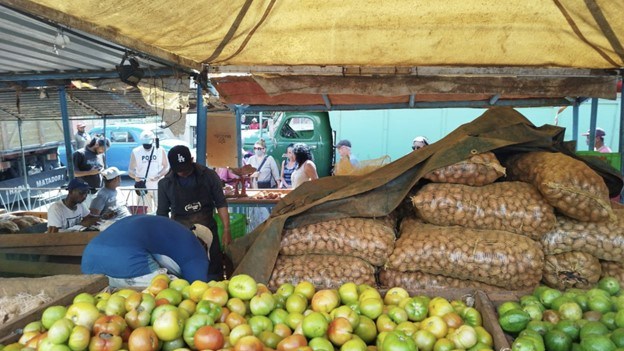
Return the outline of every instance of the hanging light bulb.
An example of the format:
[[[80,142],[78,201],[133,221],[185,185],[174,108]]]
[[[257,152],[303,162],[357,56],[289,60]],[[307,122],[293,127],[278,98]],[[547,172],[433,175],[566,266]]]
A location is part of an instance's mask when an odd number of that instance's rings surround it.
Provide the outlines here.
[[[71,42],[69,36],[65,34],[62,28],[59,28],[56,36],[54,39],[53,48],[53,52],[54,50],[55,54],[59,55],[59,48],[63,49],[69,46]]]

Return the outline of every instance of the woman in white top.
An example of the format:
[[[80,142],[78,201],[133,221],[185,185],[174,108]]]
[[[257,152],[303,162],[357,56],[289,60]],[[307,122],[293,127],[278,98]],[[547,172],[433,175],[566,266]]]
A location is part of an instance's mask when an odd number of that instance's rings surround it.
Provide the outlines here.
[[[252,188],[276,188],[280,181],[279,170],[275,159],[271,156],[266,154],[266,144],[264,139],[259,139],[254,146],[254,155],[248,158],[247,163],[258,170],[252,174]]]
[[[312,160],[312,156],[309,148],[306,144],[302,143],[296,143],[293,148],[293,152],[298,166],[292,174],[291,178],[292,182],[292,188],[294,189],[303,183],[307,181],[318,179],[318,175],[317,173],[316,166]]]

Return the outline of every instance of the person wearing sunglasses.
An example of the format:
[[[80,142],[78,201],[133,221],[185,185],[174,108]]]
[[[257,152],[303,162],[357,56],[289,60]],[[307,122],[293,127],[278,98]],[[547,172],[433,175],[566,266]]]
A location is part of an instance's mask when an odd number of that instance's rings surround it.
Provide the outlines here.
[[[280,181],[280,174],[279,169],[275,160],[272,156],[266,154],[266,143],[263,139],[259,139],[254,145],[254,155],[248,159],[247,163],[257,169],[251,176],[252,180],[252,187],[261,189],[268,188],[276,188]]]
[[[412,150],[417,150],[424,147],[429,145],[429,143],[427,138],[423,136],[417,136],[417,137],[413,139],[412,148]]]
[[[69,183],[67,187],[68,195],[63,199],[56,202],[51,205],[48,211],[48,227],[47,232],[51,233],[73,231],[77,231],[76,228],[89,227],[97,222],[97,218],[89,215],[89,211],[84,203],[90,190],[89,184],[75,177]]]

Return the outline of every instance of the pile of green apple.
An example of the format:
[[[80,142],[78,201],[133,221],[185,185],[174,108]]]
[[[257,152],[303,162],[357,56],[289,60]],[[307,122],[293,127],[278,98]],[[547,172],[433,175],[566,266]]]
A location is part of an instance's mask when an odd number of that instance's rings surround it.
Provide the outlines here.
[[[111,294],[103,292],[95,295],[84,293],[77,295],[70,306],[51,306],[44,310],[41,320],[27,324],[18,342],[5,346],[2,351],[34,350],[41,351],[115,351],[119,350],[142,351],[172,350],[299,351],[317,350],[328,351],[410,351],[491,350],[493,345],[492,335],[482,327],[482,318],[479,311],[459,300],[450,301],[442,297],[412,296],[402,287],[390,288],[383,297],[378,290],[370,286],[347,283],[336,289],[317,289],[309,282],[281,285],[274,293],[248,275],[236,275],[228,281],[210,282],[195,281],[191,284],[183,279],[171,280],[164,274],[154,278],[148,288],[141,292],[129,289],[121,289]]]

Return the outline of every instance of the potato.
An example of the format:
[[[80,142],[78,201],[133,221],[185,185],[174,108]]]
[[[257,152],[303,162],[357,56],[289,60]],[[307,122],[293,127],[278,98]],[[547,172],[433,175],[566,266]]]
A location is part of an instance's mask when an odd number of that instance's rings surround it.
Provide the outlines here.
[[[463,288],[478,289],[486,291],[509,291],[505,288],[499,287],[487,284],[477,281],[466,280],[449,277],[441,275],[430,274],[418,271],[412,272],[403,272],[387,269],[380,270],[379,280],[382,287],[389,288],[397,286],[402,287],[410,291],[426,289],[459,289]]]
[[[540,240],[545,254],[556,254],[574,251],[578,251],[590,254],[599,259],[620,262],[624,261],[624,209],[613,210],[616,219],[603,222],[584,222],[569,218],[565,216],[557,216],[557,226],[552,230],[544,235]]]
[[[582,288],[589,289],[598,281],[601,275],[601,266],[599,260],[592,255],[580,252],[568,252],[566,253],[551,255],[545,255],[543,275],[543,280],[545,284],[553,288],[564,290],[568,288]]]
[[[475,229],[504,230],[538,239],[555,226],[555,217],[553,208],[544,201],[542,197],[531,184],[520,182],[503,182],[479,187],[472,187],[467,185],[432,183],[426,185],[411,198],[417,215],[430,223],[443,226],[456,225]]]
[[[614,217],[609,199],[609,192],[603,178],[583,162],[561,153],[539,152],[530,152],[510,157],[505,163],[508,171],[508,178],[512,180],[518,180],[532,183],[540,192],[549,204],[556,208],[562,213],[569,217],[583,221],[600,222]]]
[[[449,166],[436,169],[428,173],[423,177],[437,183],[446,183],[463,184],[473,186],[481,186],[493,183],[497,179],[505,175],[505,168],[502,167],[495,155],[491,152],[482,153],[474,155],[468,159]]]
[[[284,230],[281,245],[280,253],[284,255],[325,254],[347,255],[361,258],[374,265],[383,266],[394,247],[395,234],[393,220],[385,216],[384,221],[365,218],[347,218],[322,222],[308,225],[297,228]]]
[[[354,257],[348,256],[326,255],[313,255],[289,256],[279,255],[271,276],[269,283],[269,288],[274,289],[285,283],[290,283],[295,285],[302,281],[308,281],[314,284],[318,289],[327,288],[338,288],[343,284],[349,282],[353,282],[357,284],[364,284],[375,285],[375,268],[364,260]]]
[[[457,226],[445,227],[422,223],[419,219],[408,218],[403,220],[399,238],[385,268],[405,272],[417,271],[460,279],[476,281],[513,290],[525,289],[535,286],[541,279],[543,264],[543,253],[539,244],[525,236],[502,231],[469,229]]]

